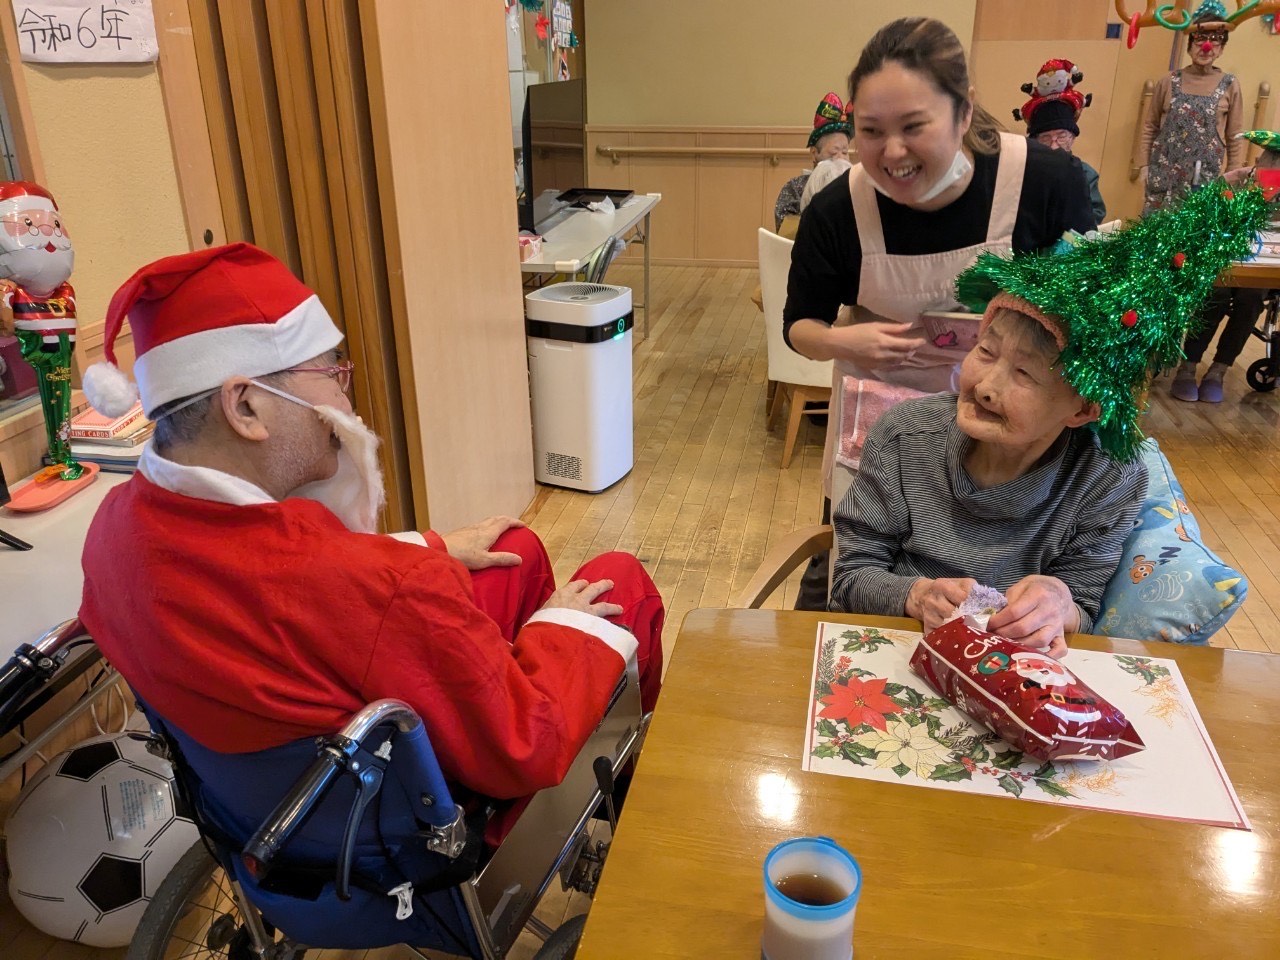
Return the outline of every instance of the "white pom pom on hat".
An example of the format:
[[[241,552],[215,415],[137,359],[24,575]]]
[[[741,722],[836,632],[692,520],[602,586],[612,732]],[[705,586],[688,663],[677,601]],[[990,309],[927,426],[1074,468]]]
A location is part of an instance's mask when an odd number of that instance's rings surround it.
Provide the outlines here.
[[[82,388],[91,406],[98,412],[110,417],[119,417],[131,408],[139,397],[137,386],[113,363],[104,362],[94,364],[87,368],[83,376]]]
[[[164,258],[141,268],[114,294],[107,312],[104,334],[104,361],[86,369],[83,386],[92,407],[107,416],[120,416],[140,397],[147,417],[171,402],[217,387],[233,376],[259,377],[295,366],[337,347],[344,338],[314,293],[304,285],[278,259],[251,244],[237,243]],[[127,317],[132,331],[136,358],[134,365],[135,386],[118,367],[114,345]]]

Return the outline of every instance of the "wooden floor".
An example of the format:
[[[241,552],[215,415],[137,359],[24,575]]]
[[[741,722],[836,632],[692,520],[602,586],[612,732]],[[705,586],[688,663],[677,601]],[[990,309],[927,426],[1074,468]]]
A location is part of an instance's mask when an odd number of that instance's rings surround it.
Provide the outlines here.
[[[790,468],[781,470],[781,436],[765,430],[765,346],[760,313],[748,297],[757,282],[754,270],[658,266],[653,273],[654,307],[649,338],[635,349],[635,467],[627,478],[598,496],[541,487],[525,518],[546,543],[562,581],[590,556],[615,548],[639,555],[668,602],[667,663],[683,616],[698,606],[724,606],[745,584],[771,541],[793,529],[819,520],[822,430],[806,423]],[[1153,386],[1147,429],[1159,439],[1183,485],[1207,543],[1250,580],[1250,595],[1239,613],[1212,641],[1217,645],[1280,653],[1280,393],[1257,394],[1244,385],[1242,372],[1262,351],[1253,340],[1227,380],[1227,401],[1219,405],[1186,404],[1168,397],[1166,380]],[[117,960],[124,951],[93,950],[51,940],[27,928],[0,894],[0,956],[6,960]],[[557,895],[544,904],[539,916],[551,925],[586,908],[585,898]],[[318,960],[397,960],[410,953],[398,950],[331,951],[310,955]],[[621,265],[607,280],[640,288],[639,268]],[[768,606],[792,606],[797,578],[793,577],[769,600]],[[512,956],[531,957],[537,943],[527,933]]]

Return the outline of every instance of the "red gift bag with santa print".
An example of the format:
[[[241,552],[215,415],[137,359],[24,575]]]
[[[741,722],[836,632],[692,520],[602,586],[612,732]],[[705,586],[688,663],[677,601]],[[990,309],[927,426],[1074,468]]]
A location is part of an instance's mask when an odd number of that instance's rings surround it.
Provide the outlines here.
[[[1025,753],[1040,760],[1116,759],[1145,749],[1145,745],[1123,712],[1093,691],[1057,661],[1047,655],[977,628],[967,617],[957,617],[924,636],[909,661],[912,669],[959,709]]]

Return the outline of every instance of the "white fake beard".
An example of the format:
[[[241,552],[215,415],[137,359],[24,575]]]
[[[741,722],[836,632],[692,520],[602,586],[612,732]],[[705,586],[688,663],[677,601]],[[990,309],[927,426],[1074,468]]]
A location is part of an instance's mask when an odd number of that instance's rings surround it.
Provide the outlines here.
[[[380,440],[356,415],[344,412],[330,406],[315,406],[314,410],[321,419],[332,428],[341,445],[338,454],[338,468],[331,478],[302,485],[289,496],[315,500],[328,507],[350,531],[360,533],[376,533],[379,513],[385,502],[384,478],[376,455]]]
[[[11,280],[30,294],[40,297],[48,296],[70,277],[74,263],[74,252],[68,241],[61,240],[65,247],[55,244],[59,248],[53,252],[48,252],[42,247],[23,246],[0,254],[0,275]]]

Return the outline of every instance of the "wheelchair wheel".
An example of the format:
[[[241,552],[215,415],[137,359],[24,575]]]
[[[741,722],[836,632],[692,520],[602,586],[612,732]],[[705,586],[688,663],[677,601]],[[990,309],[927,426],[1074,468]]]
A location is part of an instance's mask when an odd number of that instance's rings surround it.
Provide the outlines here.
[[[1268,358],[1262,358],[1251,364],[1246,373],[1246,379],[1250,387],[1259,392],[1271,392],[1276,388],[1277,378],[1271,369],[1272,365],[1272,360]]]
[[[534,960],[570,960],[576,953],[587,919],[586,913],[570,918],[554,930],[534,956]]]
[[[170,872],[148,905],[126,954],[125,960],[301,960],[304,949],[279,936],[264,922],[267,932],[275,941],[261,958],[255,949],[230,880],[201,840],[197,840]]]

